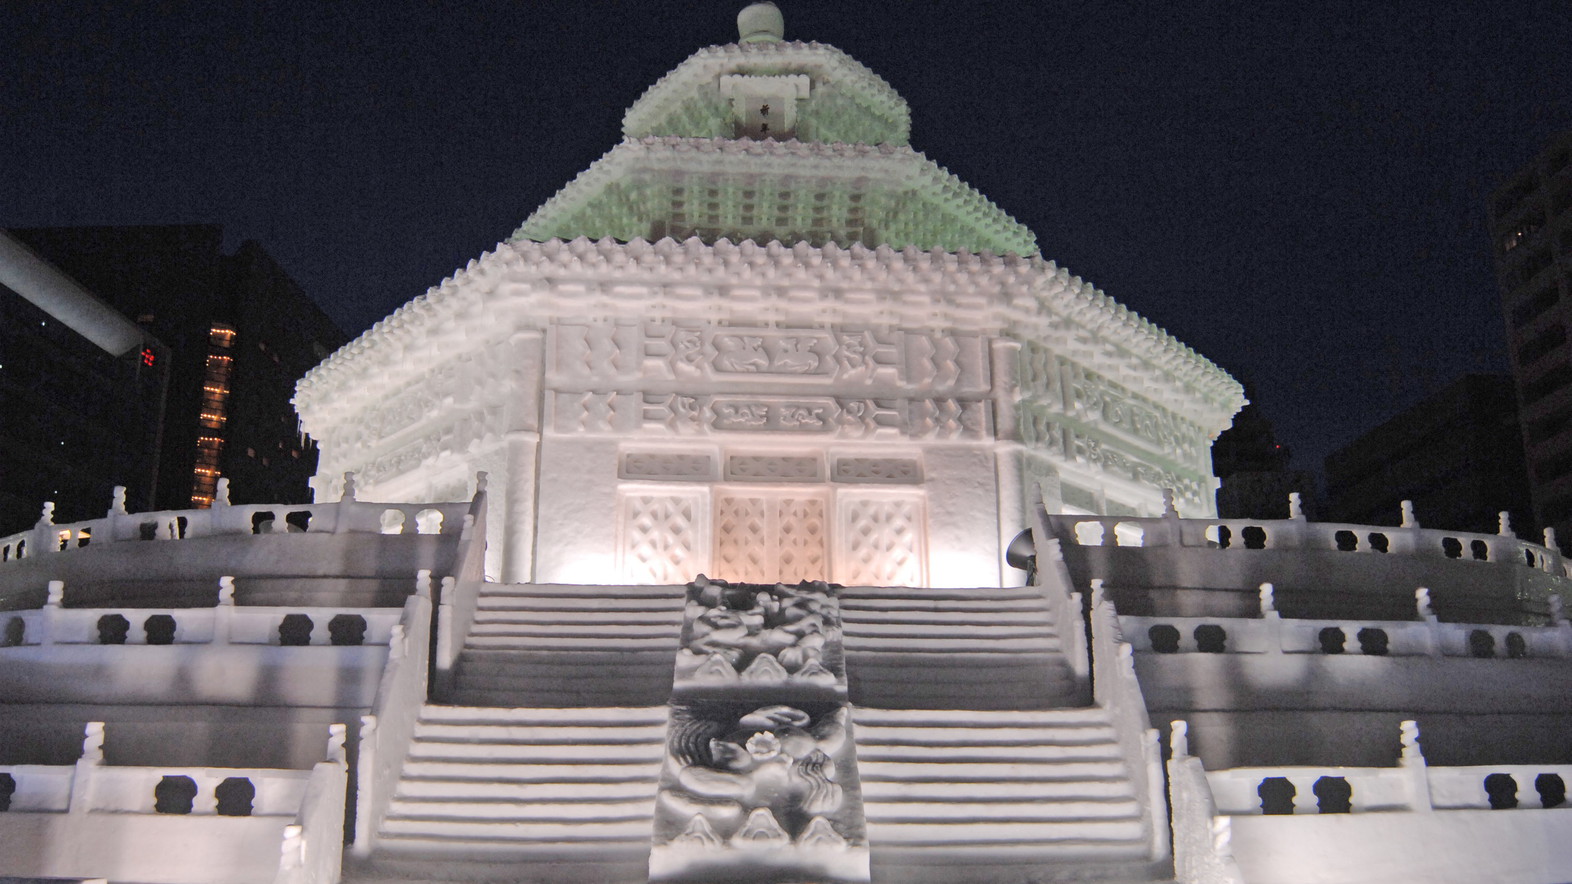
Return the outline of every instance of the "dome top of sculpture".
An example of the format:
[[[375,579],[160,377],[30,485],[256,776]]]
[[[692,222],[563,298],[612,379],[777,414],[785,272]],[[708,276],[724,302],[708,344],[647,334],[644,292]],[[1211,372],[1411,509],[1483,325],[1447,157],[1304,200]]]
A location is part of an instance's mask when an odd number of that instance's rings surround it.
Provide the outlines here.
[[[782,13],[774,3],[765,1],[751,4],[739,12],[738,19],[739,43],[774,42],[782,40],[784,36],[784,22]]]

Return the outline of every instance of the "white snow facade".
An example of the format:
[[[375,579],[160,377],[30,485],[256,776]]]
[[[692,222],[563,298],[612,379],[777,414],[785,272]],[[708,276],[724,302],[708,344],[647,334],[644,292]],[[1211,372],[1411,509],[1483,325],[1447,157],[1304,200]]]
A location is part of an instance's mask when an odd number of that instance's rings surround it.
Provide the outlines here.
[[[1215,519],[1209,447],[1244,399],[1222,370],[1046,259],[1025,227],[908,145],[909,111],[889,85],[836,48],[785,41],[779,11],[757,3],[739,15],[739,43],[700,50],[628,109],[622,142],[528,218],[511,237],[332,356],[298,384],[296,406],[322,454],[311,506],[216,506],[53,524],[0,541],[0,876],[164,882],[438,881],[913,884],[1118,881],[1240,882],[1571,881],[1572,631],[1559,604],[1570,574],[1554,544],[1423,529]]]

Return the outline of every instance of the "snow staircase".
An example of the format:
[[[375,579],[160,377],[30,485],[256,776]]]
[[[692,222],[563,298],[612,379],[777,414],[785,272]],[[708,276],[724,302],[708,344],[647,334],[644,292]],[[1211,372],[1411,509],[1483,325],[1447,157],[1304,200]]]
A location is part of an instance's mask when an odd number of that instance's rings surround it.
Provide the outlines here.
[[[670,698],[674,663],[682,624],[683,588],[659,586],[486,585],[479,597],[474,621],[456,664],[451,703],[480,706],[581,707],[663,706]]]
[[[1152,818],[1143,810],[1106,711],[1093,707],[1069,709],[1002,711],[857,708],[854,719],[865,816],[872,852],[873,881],[909,884],[1002,881],[1164,881],[1168,863],[1150,860]]]
[[[656,789],[663,759],[667,714],[666,706],[635,708],[511,708],[426,705],[422,711],[393,801],[380,827],[372,857],[349,874],[349,881],[412,879],[435,881],[623,882],[645,880]]]
[[[1039,588],[956,588],[848,587],[842,590],[840,601],[850,698],[853,704],[892,708],[939,709],[1045,709],[1084,703],[1083,692],[1061,650],[1059,632]]]

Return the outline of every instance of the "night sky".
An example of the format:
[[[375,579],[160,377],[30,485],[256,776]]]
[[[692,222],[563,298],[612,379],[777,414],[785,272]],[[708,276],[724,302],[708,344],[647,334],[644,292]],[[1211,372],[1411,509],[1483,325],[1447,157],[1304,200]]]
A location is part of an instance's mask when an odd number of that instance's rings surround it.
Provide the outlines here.
[[[1572,4],[1556,1],[1471,3],[925,3],[780,0],[790,38],[835,44],[888,80],[912,105],[913,143],[1035,231],[1043,254],[1093,282],[1245,381],[1301,468],[1468,370],[1506,370],[1505,344],[1485,221],[1485,196],[1553,133],[1572,128]],[[20,2],[0,6],[0,226],[223,223],[230,245],[256,238],[348,332],[357,333],[506,237],[536,207],[618,141],[622,110],[696,48],[734,40],[737,3]]]

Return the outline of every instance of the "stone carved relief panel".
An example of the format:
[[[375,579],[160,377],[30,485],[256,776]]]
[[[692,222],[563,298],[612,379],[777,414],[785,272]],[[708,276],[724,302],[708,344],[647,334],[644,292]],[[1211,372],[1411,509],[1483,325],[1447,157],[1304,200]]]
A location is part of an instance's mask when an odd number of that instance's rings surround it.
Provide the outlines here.
[[[887,495],[858,495],[842,493],[838,498],[837,511],[838,566],[836,570],[836,581],[847,585],[902,586],[921,586],[925,584],[926,556],[926,525],[924,501],[920,494]]]
[[[708,516],[707,497],[703,492],[675,493],[632,490],[623,492],[619,504],[619,566],[628,582],[639,584],[663,584],[684,583],[708,567]]]
[[[842,438],[901,438],[951,440],[983,440],[993,433],[990,401],[947,398],[923,399],[889,399],[806,396],[795,397],[602,392],[556,392],[552,397],[552,427],[559,433],[620,433],[664,429],[675,434],[704,433],[762,433],[831,436]]]

